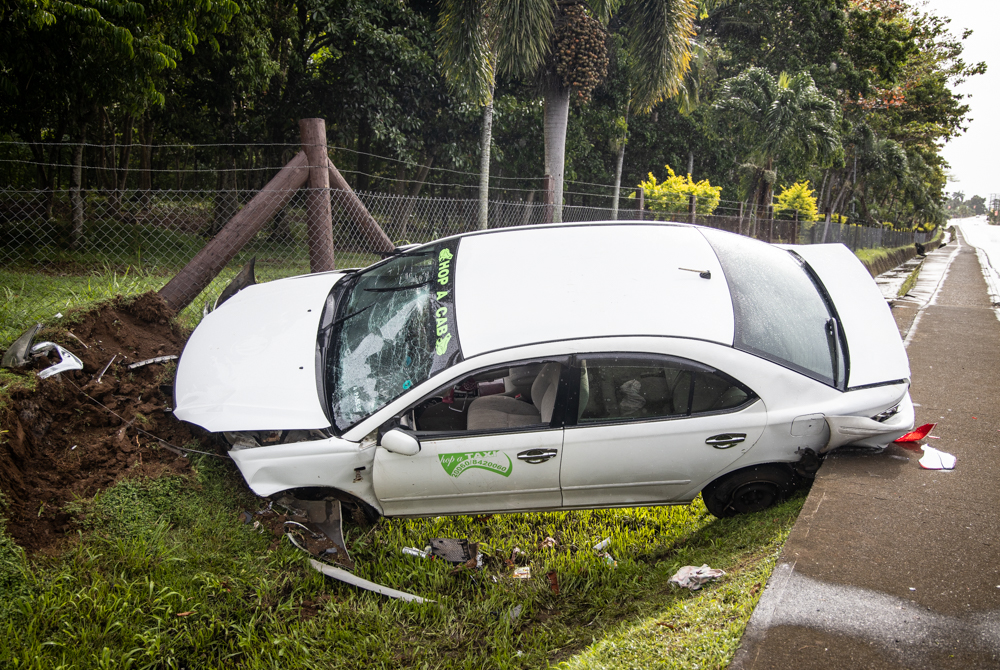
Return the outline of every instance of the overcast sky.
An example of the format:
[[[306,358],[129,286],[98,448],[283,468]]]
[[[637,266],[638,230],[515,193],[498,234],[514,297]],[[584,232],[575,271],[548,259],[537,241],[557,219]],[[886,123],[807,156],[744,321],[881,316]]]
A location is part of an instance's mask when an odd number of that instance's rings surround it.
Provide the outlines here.
[[[962,191],[967,199],[973,195],[988,197],[992,193],[1000,194],[1000,56],[1000,0],[926,0],[927,9],[938,15],[952,19],[950,27],[958,37],[967,27],[975,32],[965,41],[964,60],[970,63],[985,61],[988,67],[986,74],[971,78],[956,90],[967,96],[966,101],[971,107],[967,132],[945,144],[943,155],[950,165],[948,192]],[[918,6],[925,0],[915,0],[911,3]]]

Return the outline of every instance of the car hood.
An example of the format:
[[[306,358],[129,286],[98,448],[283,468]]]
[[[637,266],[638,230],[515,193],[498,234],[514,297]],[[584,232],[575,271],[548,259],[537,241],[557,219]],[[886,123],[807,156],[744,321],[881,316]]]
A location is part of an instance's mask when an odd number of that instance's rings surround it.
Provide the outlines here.
[[[866,268],[844,244],[791,245],[786,247],[797,254],[811,267],[825,287],[836,308],[841,328],[847,341],[850,369],[848,377],[848,389],[911,378],[909,364],[897,326],[886,301]]]
[[[213,432],[259,430],[316,429],[328,427],[330,422],[322,406],[317,383],[317,333],[326,298],[343,273],[321,273],[263,283],[242,290],[205,317],[189,338],[180,358],[175,379],[175,416]]]

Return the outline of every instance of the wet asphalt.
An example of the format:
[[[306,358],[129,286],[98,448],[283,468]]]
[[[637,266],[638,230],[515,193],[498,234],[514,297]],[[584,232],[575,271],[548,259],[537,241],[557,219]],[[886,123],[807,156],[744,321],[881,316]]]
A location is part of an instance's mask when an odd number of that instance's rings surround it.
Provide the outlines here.
[[[824,462],[745,633],[731,668],[760,670],[775,668],[1000,668],[1000,406],[997,401],[1000,370],[1000,321],[990,300],[976,251],[959,236],[948,245],[930,254],[916,288],[892,310],[908,347],[917,424],[938,423],[925,444],[958,456],[954,471],[926,471],[917,464],[922,452],[893,444],[880,454],[851,451],[835,452]]]

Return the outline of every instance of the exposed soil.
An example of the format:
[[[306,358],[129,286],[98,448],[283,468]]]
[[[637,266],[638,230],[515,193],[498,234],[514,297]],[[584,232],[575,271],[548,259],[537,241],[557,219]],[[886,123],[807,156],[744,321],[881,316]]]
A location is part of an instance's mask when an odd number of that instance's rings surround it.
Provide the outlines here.
[[[56,549],[65,534],[74,530],[73,520],[62,508],[72,499],[87,498],[128,476],[157,476],[170,472],[189,472],[188,459],[160,445],[159,439],[176,446],[189,445],[197,437],[190,426],[178,421],[168,412],[173,399],[159,387],[172,382],[173,363],[155,363],[129,371],[128,365],[159,356],[180,354],[187,334],[171,320],[168,307],[154,292],[129,299],[119,298],[96,309],[49,325],[37,335],[34,342],[53,341],[79,356],[85,368],[37,380],[37,388],[13,390],[11,405],[0,411],[0,426],[7,432],[0,435],[0,487],[9,502],[7,531],[28,553]],[[59,360],[54,352],[51,359],[35,361],[16,372],[29,377]],[[98,382],[98,374],[115,355],[114,361]],[[206,439],[196,449],[212,450]]]

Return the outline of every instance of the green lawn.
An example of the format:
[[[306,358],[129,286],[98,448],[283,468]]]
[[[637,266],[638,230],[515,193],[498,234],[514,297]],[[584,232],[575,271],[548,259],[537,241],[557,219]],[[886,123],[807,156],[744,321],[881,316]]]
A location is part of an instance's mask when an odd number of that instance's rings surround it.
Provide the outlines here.
[[[73,504],[80,533],[60,556],[26,559],[6,537],[0,536],[0,666],[8,668],[382,668],[415,667],[470,668],[535,668],[558,664],[566,668],[725,668],[802,504],[802,496],[768,511],[736,519],[717,520],[697,501],[691,506],[383,521],[368,529],[350,528],[346,537],[360,576],[437,601],[421,605],[396,601],[325,578],[309,568],[302,552],[240,521],[238,512],[263,508],[264,502],[251,495],[231,465],[205,458],[194,461],[196,476],[127,480],[93,498]],[[403,555],[402,546],[424,546],[432,537],[458,537],[480,542],[486,558],[484,569],[453,571],[451,564]],[[727,576],[693,594],[666,583],[677,567],[704,563],[727,570]],[[516,546],[523,551],[532,579],[515,581],[506,559]],[[617,567],[611,566],[590,547],[607,536]],[[556,571],[561,592],[552,593],[546,573]],[[560,541],[555,549],[539,548],[548,535]]]

